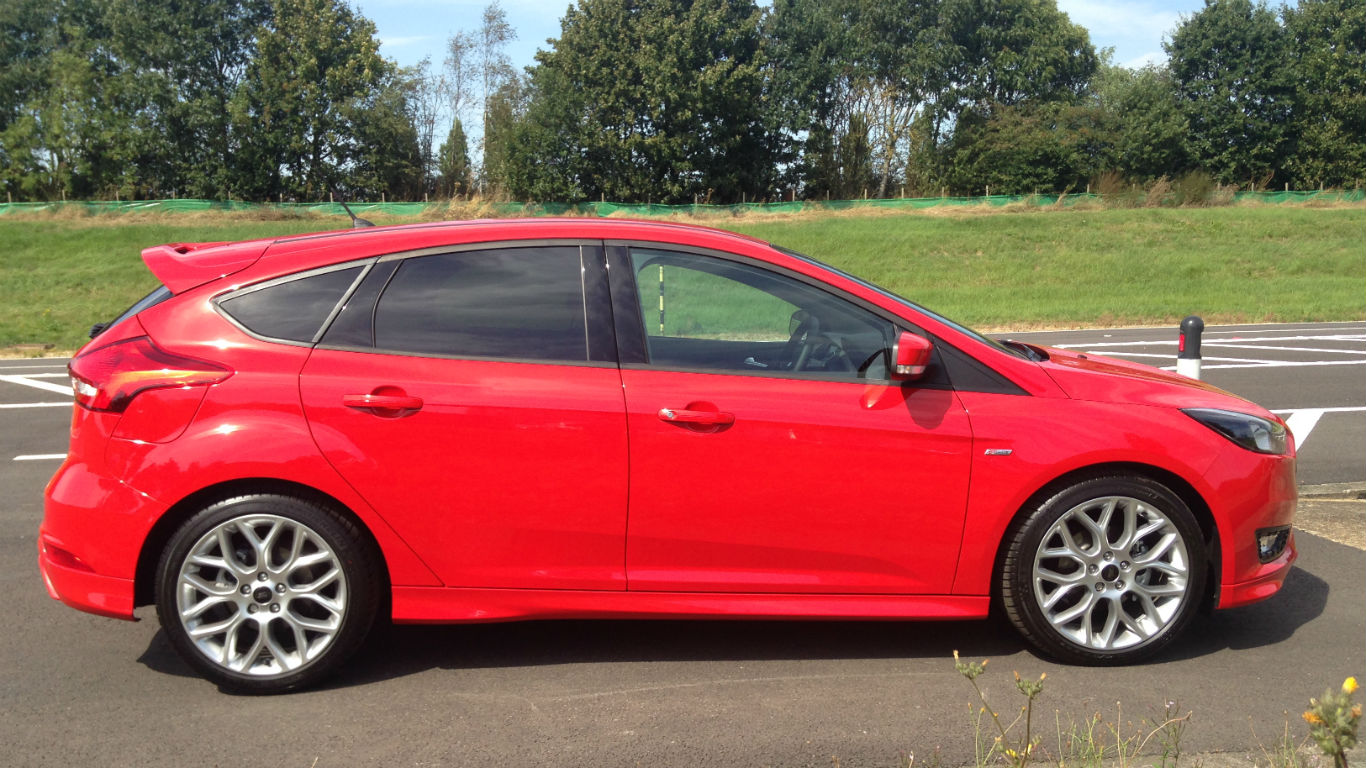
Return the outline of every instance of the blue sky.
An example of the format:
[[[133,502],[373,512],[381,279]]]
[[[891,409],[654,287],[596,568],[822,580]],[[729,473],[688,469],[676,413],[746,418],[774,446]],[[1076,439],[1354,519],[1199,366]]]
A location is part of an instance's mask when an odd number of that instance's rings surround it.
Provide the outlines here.
[[[1179,22],[1181,15],[1189,15],[1204,7],[1204,0],[1058,0],[1058,5],[1071,19],[1089,30],[1094,46],[1115,48],[1114,62],[1131,67],[1166,59],[1161,44]],[[414,65],[424,57],[430,57],[434,65],[441,65],[446,40],[456,31],[477,29],[486,0],[353,0],[362,13],[376,23],[383,55],[405,66]],[[517,67],[533,65],[535,50],[546,47],[546,38],[559,37],[559,21],[569,4],[568,0],[501,0],[509,21],[518,34],[518,40],[507,49]]]

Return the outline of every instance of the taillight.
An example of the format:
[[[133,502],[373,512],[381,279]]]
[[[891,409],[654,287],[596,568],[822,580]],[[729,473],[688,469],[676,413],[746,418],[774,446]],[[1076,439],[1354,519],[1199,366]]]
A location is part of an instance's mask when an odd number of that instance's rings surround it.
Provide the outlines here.
[[[72,360],[69,366],[77,404],[95,411],[123,412],[137,394],[150,389],[210,385],[223,381],[232,375],[232,371],[214,363],[168,352],[158,347],[146,335],[117,342],[85,353]]]

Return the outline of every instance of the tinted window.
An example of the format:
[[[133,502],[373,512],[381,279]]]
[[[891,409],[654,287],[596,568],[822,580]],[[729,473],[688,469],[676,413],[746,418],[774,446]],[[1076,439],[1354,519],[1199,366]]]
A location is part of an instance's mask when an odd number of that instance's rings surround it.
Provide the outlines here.
[[[303,342],[312,342],[322,325],[359,275],[363,267],[354,267],[304,277],[236,294],[219,302],[219,307],[240,324],[252,332],[265,337]]]
[[[379,301],[374,320],[375,346],[382,349],[430,355],[559,361],[585,361],[587,354],[580,248],[570,246],[473,251],[412,258],[402,262]]]
[[[891,323],[829,293],[795,279],[765,269],[725,259],[682,253],[632,248],[630,255],[636,280],[650,364],[660,366],[830,378],[886,378],[886,353],[897,331]]]

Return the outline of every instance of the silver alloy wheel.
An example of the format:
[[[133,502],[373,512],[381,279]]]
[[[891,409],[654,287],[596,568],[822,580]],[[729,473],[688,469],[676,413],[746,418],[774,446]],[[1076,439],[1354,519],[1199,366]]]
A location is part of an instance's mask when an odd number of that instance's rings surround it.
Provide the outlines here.
[[[176,586],[177,615],[189,639],[206,659],[226,670],[255,677],[268,677],[297,671],[322,656],[342,627],[348,605],[347,581],[340,559],[316,531],[290,518],[267,514],[247,514],[223,522],[202,535],[182,561]]]
[[[1032,564],[1033,595],[1044,617],[1061,636],[1078,645],[1097,651],[1114,651],[1144,645],[1163,634],[1190,598],[1191,564],[1184,539],[1172,520],[1157,507],[1128,496],[1107,496],[1086,501],[1065,512],[1044,534]]]

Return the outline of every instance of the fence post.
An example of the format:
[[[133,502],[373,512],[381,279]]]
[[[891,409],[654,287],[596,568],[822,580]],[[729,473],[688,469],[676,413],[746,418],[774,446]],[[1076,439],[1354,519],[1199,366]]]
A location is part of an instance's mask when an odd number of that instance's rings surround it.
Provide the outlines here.
[[[1197,380],[1201,378],[1201,335],[1204,329],[1202,317],[1191,315],[1181,321],[1178,348],[1177,373]]]

